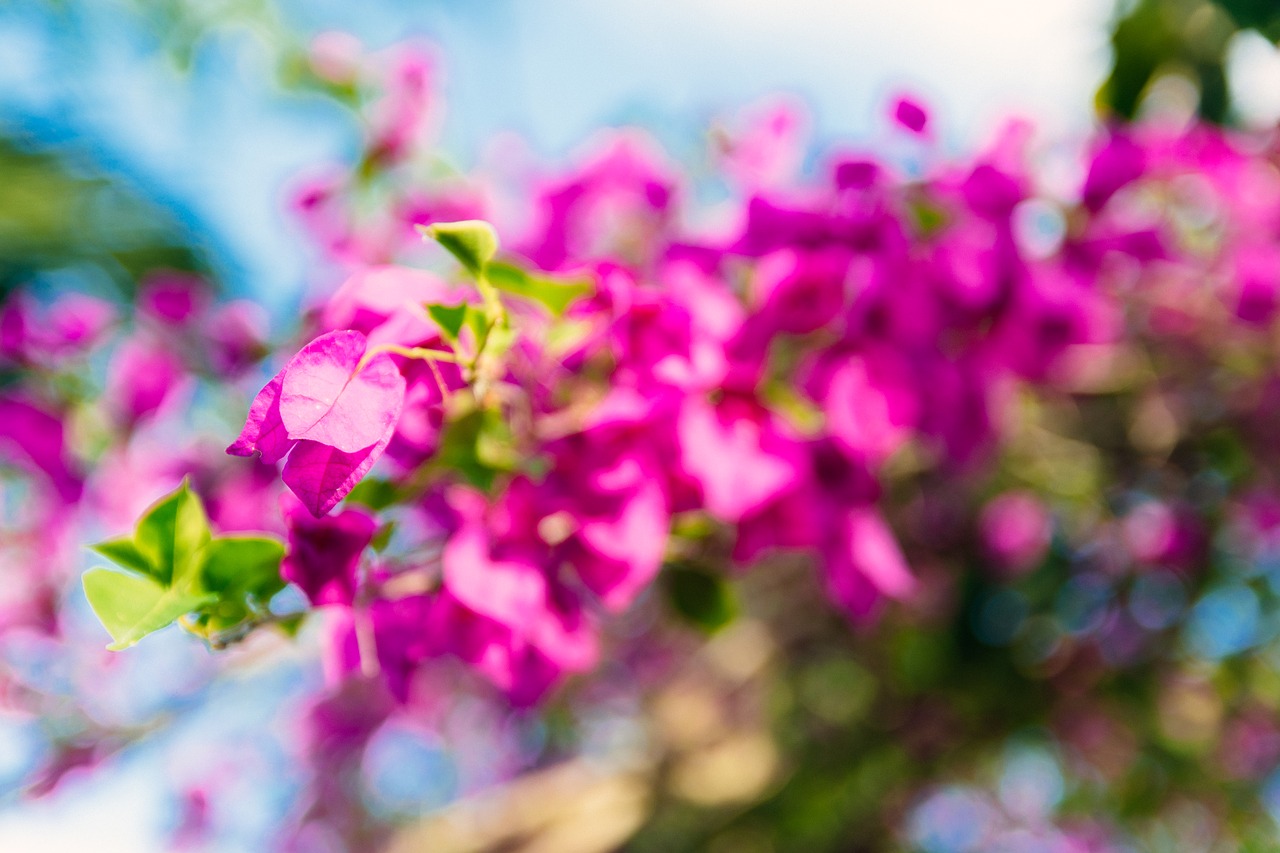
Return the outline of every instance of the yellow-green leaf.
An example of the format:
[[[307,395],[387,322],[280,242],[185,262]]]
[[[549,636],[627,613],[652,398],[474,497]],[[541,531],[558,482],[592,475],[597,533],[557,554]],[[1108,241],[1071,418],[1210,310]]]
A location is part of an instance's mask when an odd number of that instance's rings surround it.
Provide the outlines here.
[[[215,596],[184,592],[171,587],[167,588],[150,577],[126,574],[96,567],[86,573],[83,579],[84,591],[93,611],[114,639],[107,649],[120,650],[131,646],[147,635],[168,626],[181,617],[215,601]]]
[[[555,316],[562,316],[572,302],[590,293],[593,288],[589,281],[582,279],[560,279],[530,273],[517,266],[502,262],[495,262],[488,265],[486,272],[487,280],[498,290],[539,303]]]
[[[486,266],[498,250],[498,236],[490,224],[481,220],[465,220],[451,223],[437,223],[427,226],[417,226],[421,234],[437,242],[454,256],[474,277],[479,278],[485,274]]]

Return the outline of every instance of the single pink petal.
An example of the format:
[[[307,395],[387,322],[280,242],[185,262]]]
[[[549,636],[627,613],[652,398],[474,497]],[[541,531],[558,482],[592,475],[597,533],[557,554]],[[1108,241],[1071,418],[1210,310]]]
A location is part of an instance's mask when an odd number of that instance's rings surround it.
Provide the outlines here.
[[[335,329],[354,329],[368,334],[397,312],[407,308],[419,308],[425,303],[455,302],[466,296],[466,291],[448,283],[433,273],[418,269],[390,265],[369,267],[353,274],[325,304],[323,321],[327,327]]]
[[[172,400],[179,388],[186,384],[187,370],[182,360],[170,345],[151,335],[137,335],[125,341],[115,352],[108,367],[107,385],[103,398],[111,402],[118,415],[127,423],[133,424],[148,416],[152,416],[168,401]]]
[[[779,431],[767,413],[749,406],[725,405],[713,406],[700,399],[690,398],[681,407],[677,427],[683,467],[702,487],[705,506],[712,514],[725,521],[736,522],[746,513],[757,508],[795,482],[798,476],[798,452],[793,442]]]
[[[596,625],[575,597],[560,587],[560,593],[549,598],[547,606],[539,610],[523,638],[525,643],[514,660],[512,684],[505,689],[511,702],[518,707],[535,706],[567,673],[587,671],[599,661],[599,645]]]
[[[446,543],[442,556],[444,585],[453,596],[470,609],[518,631],[545,605],[546,581],[542,572],[536,565],[522,560],[494,559],[490,553],[487,536],[480,525],[472,523],[463,525]]]
[[[893,105],[893,118],[895,122],[915,134],[921,134],[925,132],[929,117],[925,108],[917,101],[909,97],[904,96],[896,99]]]
[[[547,606],[539,611],[537,618],[531,621],[526,638],[529,644],[561,669],[572,672],[582,672],[594,666],[600,657],[597,627],[589,612],[577,597],[564,586],[558,586],[548,597]]]
[[[8,464],[28,464],[45,475],[65,503],[73,503],[80,498],[83,488],[83,478],[75,469],[73,458],[69,450],[64,422],[59,414],[48,411],[20,398],[4,396],[0,398],[0,457]]]
[[[855,454],[863,454],[875,465],[883,464],[910,436],[912,427],[918,418],[919,402],[913,392],[912,379],[906,367],[887,357],[874,362],[867,358],[855,355],[849,357],[832,375],[824,404],[829,432]]]
[[[264,462],[273,463],[284,457],[292,447],[294,442],[288,436],[280,416],[279,398],[284,374],[283,369],[256,395],[250,407],[245,426],[236,440],[225,451],[230,455],[249,457],[256,451],[260,453]]]
[[[386,448],[393,431],[389,429],[381,440],[370,447],[350,453],[343,452],[325,444],[307,440],[298,441],[282,472],[282,479],[316,518],[325,515],[345,497],[370,469]]]
[[[578,574],[586,586],[600,597],[606,608],[616,612],[628,607],[640,591],[647,587],[659,570],[666,549],[670,520],[665,496],[656,480],[646,480],[622,508],[616,518],[584,520],[579,527],[579,535],[590,556],[577,565]]]
[[[914,591],[916,582],[892,532],[879,513],[872,509],[859,509],[851,512],[848,521],[848,530],[851,565],[861,574],[868,579],[879,593],[896,598],[903,598]]]
[[[322,443],[344,453],[352,453],[372,446],[393,430],[401,412],[405,393],[405,381],[391,358],[385,354],[376,355],[357,373],[357,368],[366,351],[367,341],[362,333],[347,330],[328,333],[317,338],[301,350],[285,368],[279,403],[280,415],[290,438]]]

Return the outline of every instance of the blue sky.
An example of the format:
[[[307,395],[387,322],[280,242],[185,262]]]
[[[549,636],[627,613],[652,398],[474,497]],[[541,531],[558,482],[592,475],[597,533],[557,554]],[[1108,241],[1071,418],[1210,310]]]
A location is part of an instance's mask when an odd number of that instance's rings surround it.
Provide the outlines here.
[[[1105,68],[1108,0],[896,0],[609,0],[506,0],[426,2],[287,0],[284,14],[302,30],[349,29],[375,48],[409,36],[436,42],[446,70],[446,149],[463,164],[497,131],[515,130],[546,156],[561,155],[599,126],[641,122],[675,144],[697,139],[711,116],[780,90],[804,97],[814,109],[818,134],[825,140],[874,141],[886,99],[896,91],[915,91],[934,105],[947,145],[975,145],[1005,115],[1030,115],[1051,134],[1078,133],[1089,127],[1091,96]],[[86,144],[98,160],[181,211],[213,249],[234,289],[255,295],[278,312],[294,304],[308,277],[307,257],[300,235],[283,213],[282,192],[292,178],[309,167],[350,156],[356,139],[349,117],[321,99],[283,95],[272,88],[268,55],[246,30],[227,30],[202,44],[189,77],[176,72],[121,0],[80,0],[70,18],[51,15],[39,1],[16,0],[0,9],[0,124]]]

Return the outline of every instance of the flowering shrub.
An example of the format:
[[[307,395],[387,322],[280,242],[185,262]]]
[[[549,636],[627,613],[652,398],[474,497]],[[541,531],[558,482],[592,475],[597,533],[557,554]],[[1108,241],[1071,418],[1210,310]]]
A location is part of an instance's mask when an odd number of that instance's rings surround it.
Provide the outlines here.
[[[115,566],[84,575],[85,595],[120,649],[175,621],[220,648],[322,615],[328,686],[310,709],[313,815],[363,839],[343,777],[390,718],[433,718],[443,697],[494,692],[516,707],[551,702],[570,675],[587,706],[599,681],[654,695],[657,738],[671,766],[636,772],[698,807],[743,806],[743,823],[804,810],[820,790],[847,813],[826,836],[773,838],[781,849],[832,848],[857,820],[871,845],[902,841],[926,849],[1123,849],[1124,835],[1106,816],[1157,810],[1224,778],[1266,798],[1280,754],[1274,684],[1241,653],[1272,644],[1280,499],[1273,435],[1278,389],[1275,324],[1280,307],[1280,180],[1272,138],[1165,120],[1100,129],[1069,187],[1048,184],[1025,125],[1012,123],[977,157],[949,162],[933,148],[928,111],[905,98],[891,106],[898,139],[924,159],[916,173],[886,157],[838,153],[806,174],[802,116],[787,102],[765,103],[713,137],[714,178],[695,182],[638,131],[607,134],[565,171],[547,171],[504,149],[466,175],[422,181],[436,119],[431,62],[412,49],[366,61],[331,39],[316,44],[314,73],[355,86],[377,75],[366,148],[358,167],[304,185],[295,209],[345,280],[307,313],[298,343],[269,346],[248,305],[214,301],[200,280],[165,274],[146,283],[127,328],[105,304],[71,296],[44,307],[13,297],[0,317],[1,352],[20,379],[0,396],[0,431],[38,495],[8,527],[30,566],[66,565],[81,505],[136,531],[96,547]],[[767,720],[758,675],[688,653],[688,633],[636,621],[664,601],[685,621],[771,660],[794,698]],[[56,572],[32,568],[0,630],[33,623],[56,632]],[[173,437],[174,412],[209,394],[231,458]],[[967,752],[1050,732],[1055,749],[1024,744],[995,772]],[[723,741],[679,709],[699,695],[727,707]],[[729,748],[737,788],[683,760],[694,752]],[[108,360],[101,396],[64,391],[94,353]],[[634,843],[661,849],[681,815],[659,810]],[[757,729],[803,732],[789,770]],[[245,407],[237,395],[262,357],[279,369]],[[1140,754],[1170,782],[1152,794],[1126,759]],[[1221,806],[1242,839],[1254,831],[1247,806]],[[1215,768],[1211,779],[1186,778],[1188,756]],[[1097,816],[1088,805],[1107,794],[1120,804]],[[1003,774],[993,796],[979,791],[990,773]],[[248,411],[238,437],[225,413]]]

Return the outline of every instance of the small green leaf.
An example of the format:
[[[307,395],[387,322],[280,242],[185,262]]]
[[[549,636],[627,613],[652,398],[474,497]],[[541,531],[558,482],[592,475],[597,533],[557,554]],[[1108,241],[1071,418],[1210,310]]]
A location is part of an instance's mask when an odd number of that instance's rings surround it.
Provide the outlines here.
[[[291,638],[295,637],[301,628],[305,620],[305,614],[300,613],[278,619],[274,624],[282,633]]]
[[[466,320],[466,316],[470,307],[465,303],[454,306],[448,306],[441,304],[426,304],[426,311],[451,341],[456,341]]]
[[[484,491],[491,489],[498,471],[483,458],[477,448],[485,428],[486,412],[482,409],[474,408],[460,414],[447,422],[434,461],[443,470],[457,472],[473,485]]]
[[[447,341],[457,350],[462,330],[469,327],[474,335],[474,345],[477,352],[484,349],[486,340],[490,332],[488,319],[483,311],[472,305],[463,303],[456,306],[448,306],[440,304],[429,304],[425,306],[429,314],[441,329]]]
[[[715,633],[734,619],[739,609],[734,591],[724,578],[704,571],[686,566],[667,565],[664,569],[662,576],[669,601],[677,613],[706,633]]]
[[[541,304],[555,316],[561,316],[573,301],[590,293],[593,288],[587,280],[562,280],[530,273],[517,266],[502,262],[495,262],[488,265],[486,275],[490,283],[497,289]]]
[[[370,545],[376,553],[382,553],[390,543],[392,537],[395,533],[396,527],[396,522],[388,522],[381,525],[377,530],[371,540]]]
[[[285,586],[279,571],[285,550],[283,543],[273,538],[244,536],[216,538],[206,546],[203,573],[204,587],[226,599],[250,594],[263,603]]]
[[[476,457],[483,465],[496,470],[514,470],[518,467],[520,459],[514,444],[514,437],[510,427],[499,411],[492,409],[484,409],[476,438],[475,451]]]
[[[215,597],[205,594],[184,593],[174,588],[167,588],[149,577],[126,574],[105,569],[97,568],[85,573],[83,580],[84,591],[92,609],[114,640],[107,648],[114,651],[131,646],[147,635],[168,626],[181,617],[211,603]]]
[[[151,575],[164,586],[182,586],[198,568],[199,551],[212,540],[208,520],[199,497],[189,487],[185,478],[179,488],[153,505],[138,523],[134,538],[137,550],[147,558],[153,568]]]
[[[366,477],[352,489],[346,498],[346,502],[362,505],[376,512],[385,509],[395,503],[400,497],[399,490],[395,484],[388,480],[371,477]]]
[[[479,278],[485,274],[486,266],[496,253],[498,248],[498,240],[496,232],[490,224],[481,220],[466,220],[450,223],[437,223],[427,226],[418,226],[419,231],[425,236],[435,240],[455,257],[474,277]]]
[[[146,575],[155,576],[156,569],[145,554],[138,548],[132,537],[122,537],[89,546],[91,550],[121,566]]]

